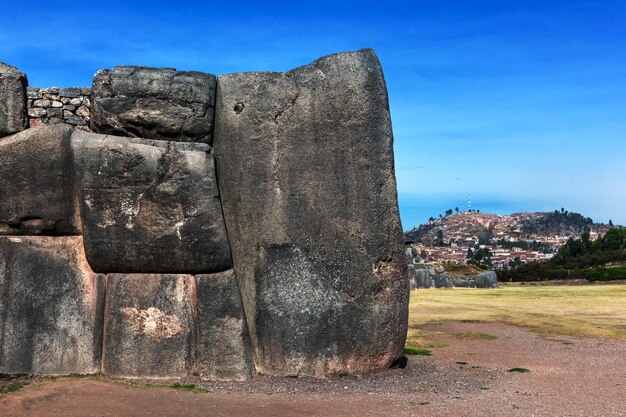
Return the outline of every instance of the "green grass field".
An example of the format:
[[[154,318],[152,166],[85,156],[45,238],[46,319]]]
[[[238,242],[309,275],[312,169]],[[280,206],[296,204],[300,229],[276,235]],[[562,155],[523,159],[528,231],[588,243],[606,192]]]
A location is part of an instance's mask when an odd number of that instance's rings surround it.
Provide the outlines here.
[[[579,285],[575,286],[506,286],[496,289],[468,289],[464,288],[442,289],[421,289],[411,292],[409,323],[408,345],[422,348],[437,347],[437,343],[429,340],[434,332],[421,329],[424,324],[440,324],[447,321],[492,322],[501,322],[524,327],[542,335],[563,335],[626,340],[626,285]]]

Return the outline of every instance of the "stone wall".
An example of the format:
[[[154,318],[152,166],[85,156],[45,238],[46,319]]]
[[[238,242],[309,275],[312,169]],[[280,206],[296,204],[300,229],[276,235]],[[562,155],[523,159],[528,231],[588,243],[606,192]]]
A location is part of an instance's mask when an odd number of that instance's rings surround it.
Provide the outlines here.
[[[403,352],[408,322],[408,286],[393,164],[393,139],[386,87],[380,63],[371,49],[328,56],[286,73],[244,73],[219,76],[193,71],[125,66],[97,71],[91,88],[27,88],[26,75],[5,64],[0,69],[0,152],[0,373],[53,374],[104,374],[122,377],[247,379],[254,375],[323,377],[334,374],[363,374],[406,364]]]
[[[48,124],[56,124],[65,123],[76,127],[77,129],[89,131],[91,100],[91,87],[71,87],[67,88],[51,87],[45,88],[27,87],[27,112],[30,127],[38,126]]]
[[[442,265],[426,263],[418,256],[415,247],[407,246],[405,250],[405,257],[408,263],[407,276],[411,289],[428,288],[451,288],[455,287],[470,288],[498,288],[498,279],[495,271],[487,271],[470,276],[462,275],[449,274]]]

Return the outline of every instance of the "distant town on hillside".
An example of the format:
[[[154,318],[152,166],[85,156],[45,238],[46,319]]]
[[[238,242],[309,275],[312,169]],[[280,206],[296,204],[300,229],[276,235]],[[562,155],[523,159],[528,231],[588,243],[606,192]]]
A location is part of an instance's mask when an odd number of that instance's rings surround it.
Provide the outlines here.
[[[423,261],[437,263],[474,263],[480,265],[488,261],[490,267],[497,269],[508,269],[530,262],[544,262],[552,258],[570,238],[578,239],[584,232],[589,232],[589,239],[596,240],[613,227],[612,220],[608,224],[596,223],[590,218],[574,212],[569,212],[563,208],[549,212],[525,212],[502,215],[482,213],[478,210],[463,211],[449,209],[437,217],[431,217],[428,222],[405,232],[406,244],[413,246]]]

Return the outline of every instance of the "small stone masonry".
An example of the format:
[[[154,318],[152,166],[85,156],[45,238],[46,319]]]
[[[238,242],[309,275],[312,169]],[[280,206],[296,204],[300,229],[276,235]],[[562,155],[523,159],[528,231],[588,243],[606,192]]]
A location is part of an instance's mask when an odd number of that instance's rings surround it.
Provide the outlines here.
[[[98,71],[91,88],[29,88],[25,73],[0,62],[0,374],[103,374],[128,378],[182,378],[193,376],[208,380],[247,380],[255,375],[324,377],[333,374],[359,374],[387,369],[402,358],[408,318],[408,287],[393,163],[393,142],[386,87],[380,64],[372,49],[326,56],[309,65],[284,73],[245,73],[217,76],[200,72],[124,66]]]
[[[73,87],[67,88],[51,87],[47,88],[27,87],[27,94],[28,99],[27,103],[29,124],[32,127],[48,124],[58,124],[65,123],[76,127],[76,129],[89,131],[90,111],[91,103],[90,99],[91,95],[91,88],[87,87]]]

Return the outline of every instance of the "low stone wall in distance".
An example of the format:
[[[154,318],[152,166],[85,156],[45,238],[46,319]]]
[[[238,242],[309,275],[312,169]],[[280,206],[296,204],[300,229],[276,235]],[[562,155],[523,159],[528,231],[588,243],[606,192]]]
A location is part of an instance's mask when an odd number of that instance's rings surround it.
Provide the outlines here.
[[[70,87],[66,88],[52,87],[45,88],[31,87],[27,87],[27,106],[29,123],[31,127],[47,124],[57,124],[64,123],[72,125],[81,130],[90,131],[89,127],[91,102],[91,87]]]

